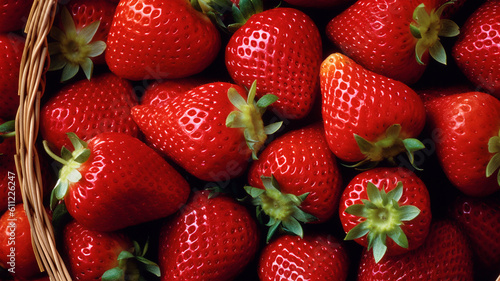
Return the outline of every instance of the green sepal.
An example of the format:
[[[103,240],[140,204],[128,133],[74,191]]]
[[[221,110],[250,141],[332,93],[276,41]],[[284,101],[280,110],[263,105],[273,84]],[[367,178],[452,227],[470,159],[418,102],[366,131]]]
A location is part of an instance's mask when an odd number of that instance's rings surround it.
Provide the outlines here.
[[[352,240],[360,238],[368,234],[369,230],[369,229],[366,222],[361,222],[350,230],[346,235],[344,239],[345,240]]]
[[[275,222],[269,226],[269,228],[268,232],[266,236],[266,243],[268,243],[270,242],[272,238],[278,230],[281,224],[281,222],[277,221]]]
[[[386,239],[386,234],[380,234],[382,235],[377,235],[372,246],[373,246],[373,249],[372,249],[375,261],[377,263],[380,261],[387,251],[387,247],[385,243]]]
[[[489,177],[495,173],[495,171],[499,170],[497,173],[497,182],[500,186],[500,169],[499,171],[500,165],[500,131],[498,136],[491,137],[488,142],[488,152],[494,154],[489,161],[486,168],[486,177]]]
[[[124,250],[125,251],[121,251],[117,259],[118,260],[120,261],[132,258],[135,258],[135,255],[129,252]]]
[[[117,267],[110,269],[105,272],[104,273],[101,277],[101,280],[104,281],[116,281],[123,280],[125,274],[124,270],[118,267]]]
[[[400,226],[396,227],[391,231],[386,234],[397,244],[401,247],[404,248],[408,248],[409,246],[408,242],[407,237],[401,228]]]
[[[11,137],[15,137],[15,120],[9,120],[11,121],[7,121],[0,125],[0,133],[0,143],[1,143],[6,139]]]
[[[287,232],[300,237],[303,238],[303,230],[302,226],[299,222],[298,220],[293,217],[288,218],[290,219],[284,220],[282,221],[283,229]]]

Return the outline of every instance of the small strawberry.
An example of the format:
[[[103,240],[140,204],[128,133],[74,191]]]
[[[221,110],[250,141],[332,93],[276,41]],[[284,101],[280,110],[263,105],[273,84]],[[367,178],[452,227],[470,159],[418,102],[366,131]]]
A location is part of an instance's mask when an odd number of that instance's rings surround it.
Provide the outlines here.
[[[500,1],[491,0],[493,1],[485,1],[467,20],[462,28],[462,32],[453,48],[453,55],[458,66],[467,77],[471,81],[479,87],[481,87],[498,98],[500,98],[500,72],[498,65],[500,62]]]
[[[2,62],[0,65],[0,118],[7,119],[14,119],[16,115],[19,105],[18,87],[20,64],[25,42],[24,38],[12,33],[4,34],[0,34],[0,53],[2,58]]]
[[[403,0],[397,1],[375,0],[360,0],[355,3],[330,21],[327,26],[327,37],[342,50],[342,52],[367,69],[407,84],[412,84],[419,80],[426,68],[429,54],[440,63],[446,64],[446,53],[439,37],[451,37],[459,34],[459,27],[453,21],[441,18],[443,11],[456,1],[438,0]]]
[[[342,160],[350,162],[356,162],[361,161],[357,166],[367,163],[372,166],[385,159],[391,161],[402,152],[406,152],[413,165],[413,152],[424,147],[422,143],[414,138],[419,135],[425,125],[425,108],[419,96],[411,89],[403,83],[385,77],[365,69],[346,56],[336,52],[323,61],[320,74],[322,98],[322,114],[327,140],[333,153]]]
[[[163,107],[167,103],[169,99],[209,82],[204,79],[196,78],[184,78],[182,79],[167,80],[160,82],[156,82],[150,85],[145,91],[142,97],[141,101],[141,105],[145,105],[158,106]]]
[[[171,0],[167,1],[157,0],[146,1],[142,0],[125,0],[120,2],[117,8],[107,41],[106,61],[111,71],[120,76],[131,80],[156,79],[166,78],[170,79],[187,77],[200,72],[210,65],[217,55],[221,45],[219,32],[207,16],[198,11],[187,0]]]
[[[257,225],[245,207],[237,203],[234,199],[221,195],[211,198],[208,191],[195,192],[192,197],[176,216],[167,222],[160,234],[159,264],[161,271],[162,280],[191,280],[220,281],[233,280],[246,266],[253,258],[258,248],[259,236]]]
[[[275,132],[281,123],[272,124],[265,127],[261,118],[267,106],[276,100],[276,96],[268,95],[255,102],[255,82],[252,86],[247,97],[245,91],[239,86],[228,83],[217,82],[203,85],[171,99],[162,107],[140,105],[133,108],[132,113],[134,120],[146,137],[147,141],[193,175],[203,180],[210,181],[218,181],[227,180],[242,175],[245,171],[251,155],[255,158],[267,138],[267,135]]]
[[[428,233],[431,220],[430,200],[428,191],[425,185],[415,174],[403,168],[376,168],[364,172],[354,177],[345,189],[340,201],[339,215],[344,229],[347,234],[345,240],[353,240],[370,250],[372,248],[376,263],[380,261],[384,255],[395,255],[404,253],[417,248],[423,244]]]
[[[459,190],[470,196],[486,196],[500,189],[500,180],[493,175],[500,166],[500,101],[494,97],[485,93],[477,92],[467,92],[433,99],[425,103],[430,130],[439,132],[440,138],[435,144],[438,158],[444,171],[448,178]]]
[[[87,228],[97,231],[112,231],[149,221],[165,217],[174,213],[186,202],[190,191],[189,186],[185,179],[159,155],[146,145],[134,137],[121,133],[110,132],[98,134],[87,143],[81,140],[73,133],[68,134],[74,148],[73,153],[63,147],[60,158],[49,150],[47,140],[43,143],[48,154],[64,165],[59,172],[59,179],[52,193],[51,206],[55,206],[58,200],[63,200],[72,217]]]
[[[142,250],[136,242],[133,243],[127,236],[119,232],[99,232],[90,230],[73,220],[65,226],[63,234],[63,247],[73,280],[78,280],[82,281],[89,280],[141,280],[141,269],[146,269],[150,272],[158,276],[160,272],[158,266],[154,263],[144,258],[147,248]]]
[[[269,216],[272,223],[267,241],[280,224],[286,229],[302,237],[302,231],[296,220],[305,220],[300,217],[305,213],[312,217],[304,222],[314,222],[321,223],[327,221],[338,209],[338,202],[340,198],[342,181],[336,161],[327,144],[322,124],[316,124],[305,128],[291,131],[273,141],[263,150],[258,159],[252,163],[248,173],[248,181],[250,186],[245,187],[249,194],[255,196],[254,202],[262,212]],[[274,180],[269,179],[274,176]]]
[[[4,33],[18,31],[22,29],[25,25],[27,21],[30,11],[34,1],[32,0],[3,0],[0,5],[0,33]]]
[[[262,5],[261,0],[240,0],[241,10],[234,9],[237,24],[231,25],[231,29],[238,28],[229,41],[226,48],[225,59],[228,71],[234,81],[240,86],[249,88],[253,82],[257,80],[257,98],[269,93],[279,97],[278,101],[271,106],[280,115],[285,118],[294,119],[304,118],[310,111],[318,91],[319,82],[318,74],[322,56],[322,42],[318,29],[313,21],[305,14],[297,9],[289,8],[275,8],[262,12]],[[256,9],[248,9],[249,5]]]
[[[448,221],[439,221],[432,224],[428,237],[423,245],[417,249],[401,255],[395,256],[386,256],[378,263],[373,259],[372,255],[365,251],[361,259],[357,279],[359,281],[413,281],[417,280],[426,281],[450,280],[459,281],[473,281],[473,275],[471,251],[466,237],[456,225]]]
[[[331,235],[321,234],[309,234],[301,238],[297,236],[284,235],[273,241],[265,247],[260,255],[258,272],[261,281],[275,281],[282,280],[297,281],[301,280],[322,281],[346,281],[349,267],[349,262],[346,250],[341,242]]]
[[[71,144],[66,135],[69,132],[75,133],[85,141],[90,139],[96,135],[103,132],[119,132],[128,134],[135,137],[138,135],[139,129],[132,119],[131,112],[131,108],[138,104],[137,98],[130,83],[126,80],[118,77],[111,73],[106,73],[95,77],[91,80],[82,80],[64,87],[53,96],[42,106],[40,115],[41,121],[40,126],[40,130],[42,137],[50,142],[59,150],[64,146],[68,147]]]

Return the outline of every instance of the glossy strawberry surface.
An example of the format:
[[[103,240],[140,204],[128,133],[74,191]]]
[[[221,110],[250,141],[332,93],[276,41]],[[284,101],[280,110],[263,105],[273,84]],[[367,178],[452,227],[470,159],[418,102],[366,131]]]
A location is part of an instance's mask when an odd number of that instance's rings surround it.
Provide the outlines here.
[[[206,83],[205,79],[197,78],[185,78],[183,79],[179,79],[167,80],[160,82],[156,82],[148,86],[141,98],[141,105],[163,106],[169,102],[167,101],[174,97]]]
[[[0,32],[2,33],[18,31],[22,29],[26,24],[32,5],[34,1],[32,0],[3,0],[0,4]]]
[[[0,118],[8,120],[14,119],[18,109],[19,104],[18,87],[19,74],[21,59],[25,43],[25,39],[13,33],[2,33],[0,36],[0,53],[2,57],[2,62],[0,65]]]

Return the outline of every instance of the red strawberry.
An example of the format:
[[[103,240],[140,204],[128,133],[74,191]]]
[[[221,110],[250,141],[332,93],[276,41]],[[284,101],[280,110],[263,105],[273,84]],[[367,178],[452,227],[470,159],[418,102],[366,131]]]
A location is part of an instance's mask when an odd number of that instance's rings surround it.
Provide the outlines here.
[[[144,260],[145,251],[141,250],[138,244],[133,242],[121,232],[99,232],[90,230],[74,221],[65,226],[63,237],[63,245],[69,267],[73,280],[102,280],[121,280],[139,280],[130,278],[136,278],[141,275],[140,269],[141,263],[148,263],[150,271],[159,274],[159,269],[157,265],[150,261]]]
[[[25,26],[34,0],[2,0],[0,7],[0,33],[4,33],[16,31],[20,30]]]
[[[5,211],[8,207],[10,205],[23,202],[19,187],[19,182],[16,176],[16,167],[14,158],[16,151],[16,145],[13,131],[14,129],[14,121],[5,122],[0,118],[0,212]]]
[[[313,1],[303,0],[286,0],[284,1],[288,3],[299,7],[304,7],[323,8],[327,8],[339,6],[344,5],[348,5],[355,1],[353,0],[317,0]]]
[[[90,139],[88,143],[82,141],[73,133],[68,134],[75,149],[72,153],[66,148],[62,149],[61,158],[48,151],[47,141],[43,141],[47,152],[55,159],[64,165],[59,173],[59,179],[52,193],[51,203],[53,207],[58,200],[63,199],[70,214],[81,224],[90,229],[98,231],[112,231],[149,221],[165,217],[174,213],[186,202],[190,191],[188,184],[163,158],[142,142],[126,134],[110,132],[100,134]]]
[[[146,90],[143,95],[141,100],[141,104],[144,105],[158,106],[163,107],[170,99],[174,97],[190,90],[197,87],[207,83],[206,79],[194,78],[184,78],[182,79],[167,80],[160,82],[156,82],[150,85]]]
[[[478,86],[483,88],[500,99],[500,71],[498,67],[500,63],[500,1],[491,0],[493,1],[485,1],[467,20],[463,26],[461,35],[453,48],[453,54],[458,66],[469,79]]]
[[[243,87],[249,88],[253,82],[257,80],[257,96],[261,97],[265,94],[271,93],[279,97],[278,101],[272,106],[283,118],[296,119],[305,117],[310,111],[314,102],[319,83],[318,74],[322,56],[322,43],[319,32],[314,22],[305,14],[298,10],[290,8],[275,8],[262,12],[258,8],[251,17],[244,8],[238,25],[242,25],[233,35],[227,45],[225,58],[228,71],[235,82]],[[241,0],[248,2],[252,0]]]
[[[425,103],[430,130],[439,132],[440,138],[435,144],[438,158],[444,171],[451,182],[464,193],[471,196],[486,196],[500,189],[499,180],[493,174],[500,166],[500,139],[499,135],[500,127],[500,101],[488,94],[479,92],[468,92],[434,99]]]
[[[7,119],[14,119],[18,109],[19,105],[18,87],[20,64],[24,46],[25,39],[12,33],[6,34],[0,34],[0,53],[2,58],[2,62],[0,65],[0,118]]]
[[[9,208],[0,218],[0,266],[7,269],[14,276],[22,278],[29,278],[34,276],[40,272],[32,245],[30,225],[23,204],[10,205]]]
[[[191,280],[218,281],[233,280],[246,266],[253,258],[257,250],[259,238],[257,226],[247,209],[231,198],[221,195],[213,198],[209,198],[209,192],[203,191],[196,193],[173,219],[169,221],[161,231],[160,237],[159,263],[161,271],[162,280]]]
[[[400,0],[396,1],[376,0],[360,0],[330,21],[327,27],[327,37],[347,55],[367,69],[407,84],[412,84],[419,80],[425,70],[429,54],[440,63],[446,64],[446,54],[438,36],[445,37],[455,36],[459,34],[459,28],[455,23],[447,19],[441,19],[442,12],[455,1],[439,0]]]
[[[334,53],[324,60],[321,66],[322,113],[326,135],[330,148],[336,156],[345,161],[352,162],[362,161],[359,165],[368,162],[373,165],[385,159],[392,161],[400,153],[406,151],[413,165],[413,152],[424,147],[422,143],[413,138],[419,135],[425,124],[425,108],[419,96],[411,89],[403,83],[385,77],[365,69],[346,56],[339,53]]]
[[[250,187],[246,187],[249,193],[257,196],[255,202],[264,213],[268,215],[275,224],[282,223],[285,228],[291,230],[289,226],[298,219],[295,213],[291,210],[302,211],[314,217],[314,221],[319,223],[327,221],[337,211],[341,190],[342,181],[335,158],[329,149],[325,138],[323,126],[319,123],[305,128],[291,131],[271,142],[260,155],[258,160],[253,162],[248,173],[248,180]],[[274,177],[280,192],[276,192],[277,186],[268,186],[272,183],[268,179],[260,177]],[[300,200],[305,193],[303,202]],[[300,230],[297,234],[301,235],[302,231]],[[292,200],[295,198],[300,201]]]
[[[209,18],[193,8],[187,0],[171,0],[167,1],[157,0],[125,0],[120,2],[117,8],[107,42],[106,61],[111,71],[120,76],[131,80],[156,79],[165,78],[169,79],[187,77],[202,71],[214,60],[221,46],[220,35],[215,26],[210,22]]]
[[[139,130],[131,116],[131,108],[138,104],[137,98],[130,83],[124,79],[118,77],[111,73],[107,73],[94,77],[91,81],[85,80],[81,80],[77,82],[66,86],[55,94],[52,98],[43,105],[41,109],[41,119],[40,130],[42,137],[54,145],[59,151],[63,145],[67,147],[71,144],[66,135],[69,132],[75,133],[85,141],[90,139],[96,135],[103,132],[119,132],[128,134],[134,137],[138,135]]]
[[[276,239],[266,246],[260,256],[258,272],[261,281],[283,281],[287,280],[291,281],[300,280],[331,281],[343,281],[347,279],[349,264],[347,253],[341,242],[331,235],[321,234],[309,234],[301,238],[297,236],[284,235]]]
[[[363,172],[353,178],[344,191],[340,201],[339,215],[344,229],[347,234],[345,240],[354,240],[363,246],[372,249],[376,262],[380,261],[385,254],[394,255],[404,253],[417,248],[423,244],[428,233],[431,220],[430,200],[428,191],[425,185],[415,174],[403,168],[377,168]]]
[[[56,70],[63,69],[61,81],[65,81],[75,76],[79,69],[81,67],[86,76],[89,81],[92,74],[94,64],[104,64],[105,62],[103,53],[106,47],[106,41],[114,14],[116,5],[106,1],[96,0],[72,0],[61,10],[59,23],[53,26],[50,35],[57,42],[50,43],[49,48],[51,56],[51,62],[49,70]]]
[[[241,175],[245,172],[250,157],[253,153],[254,158],[266,139],[268,134],[275,132],[279,127],[274,124],[264,127],[261,117],[268,105],[276,99],[272,96],[266,96],[255,102],[255,84],[251,87],[247,101],[245,91],[240,87],[233,84],[219,82],[200,86],[171,99],[162,108],[154,106],[137,106],[132,109],[132,116],[147,139],[155,148],[161,151],[194,176],[207,181],[225,181]]]
[[[363,281],[427,281],[449,280],[460,281],[473,281],[473,276],[472,261],[470,249],[467,241],[464,235],[456,225],[448,221],[439,221],[432,224],[428,237],[423,245],[417,249],[402,255],[394,256],[386,256],[380,262],[376,263],[371,254],[365,251],[361,259],[357,281]]]

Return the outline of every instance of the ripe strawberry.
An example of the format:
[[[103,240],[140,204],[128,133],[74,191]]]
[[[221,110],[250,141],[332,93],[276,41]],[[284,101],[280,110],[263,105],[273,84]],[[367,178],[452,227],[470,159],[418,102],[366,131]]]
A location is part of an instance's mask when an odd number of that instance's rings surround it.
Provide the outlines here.
[[[376,168],[364,172],[354,177],[345,189],[340,201],[339,215],[344,229],[347,234],[345,240],[353,240],[370,250],[372,247],[376,263],[380,261],[385,254],[394,255],[404,253],[417,248],[423,244],[428,233],[431,220],[430,200],[428,191],[425,185],[415,174],[403,168]]]
[[[261,117],[268,105],[277,99],[271,95],[261,98],[257,103],[255,99],[255,83],[250,90],[247,101],[245,91],[239,86],[228,83],[217,82],[200,86],[171,99],[162,107],[140,105],[133,108],[132,113],[134,120],[146,137],[147,141],[193,175],[203,180],[210,181],[224,181],[241,175],[245,171],[249,161],[250,155],[256,155],[267,138],[267,134],[274,133],[279,127],[280,123],[264,127]]]
[[[412,84],[419,80],[425,70],[429,54],[440,63],[446,64],[446,53],[438,37],[451,37],[459,34],[459,27],[450,20],[441,18],[443,11],[455,1],[443,0],[404,0],[400,1],[372,0],[362,0],[357,2],[331,20],[327,26],[327,37],[342,50],[342,52],[367,69],[407,84]]]
[[[169,79],[187,77],[202,71],[214,60],[221,46],[220,35],[215,26],[210,22],[209,18],[193,8],[187,0],[171,0],[167,1],[157,0],[146,1],[142,0],[128,0],[120,2],[117,8],[107,41],[106,61],[111,71],[120,76],[131,80],[156,79],[167,78]]]
[[[211,198],[208,191],[196,192],[181,211],[165,225],[160,234],[159,264],[161,271],[162,280],[191,280],[218,281],[233,280],[246,266],[253,258],[257,250],[259,238],[257,226],[247,209],[231,198],[221,195]]]
[[[456,225],[448,221],[439,221],[432,224],[428,237],[423,245],[417,249],[402,255],[394,256],[386,256],[377,264],[371,255],[366,250],[361,258],[360,267],[358,273],[358,281],[409,281],[422,280],[420,281],[438,280],[473,281],[473,274],[471,252],[465,236]]]
[[[491,194],[500,189],[499,180],[492,175],[500,166],[500,139],[499,135],[500,127],[500,101],[488,94],[479,92],[470,92],[457,94],[431,100],[425,103],[430,130],[439,131],[440,138],[435,144],[438,158],[445,173],[450,181],[460,190],[464,193],[471,196],[485,196]]]
[[[82,141],[73,133],[67,134],[75,149],[72,153],[67,148],[62,149],[61,157],[54,155],[48,148],[48,143],[43,141],[48,154],[64,165],[59,173],[59,179],[52,193],[51,203],[52,207],[62,198],[72,217],[87,228],[97,231],[112,231],[149,221],[165,217],[174,213],[186,202],[190,191],[188,183],[163,158],[142,142],[135,138],[123,133],[108,132],[100,134],[90,139],[88,143]]]
[[[0,219],[0,267],[6,268],[14,276],[22,278],[29,278],[34,276],[40,272],[37,261],[35,257],[32,245],[30,225],[22,203],[14,206],[10,206],[8,211],[4,212]]]
[[[207,83],[206,79],[196,78],[185,78],[181,79],[167,80],[160,82],[155,82],[148,87],[144,93],[141,100],[141,105],[145,105],[158,106],[163,107],[170,99],[174,97],[190,90],[197,87]]]
[[[249,88],[253,82],[257,80],[257,98],[269,93],[279,96],[278,101],[271,106],[282,117],[290,119],[297,119],[305,117],[310,111],[316,97],[319,84],[318,74],[322,56],[322,42],[318,29],[315,24],[307,15],[300,11],[292,8],[276,8],[262,12],[261,8],[249,12],[242,8],[241,12],[237,13],[238,24],[233,26],[233,28],[241,26],[232,36],[227,44],[225,58],[228,71],[233,80],[240,86]],[[250,2],[253,0],[241,0],[246,2]]]
[[[468,18],[466,23],[462,26],[462,32],[453,48],[452,54],[456,61],[458,66],[467,77],[479,87],[481,87],[498,98],[500,98],[500,71],[497,66],[500,62],[500,1],[486,1]]]
[[[33,2],[33,0],[2,0],[0,7],[0,33],[4,33],[16,31],[21,30],[25,25],[27,21]]]
[[[261,281],[307,280],[324,281],[343,281],[347,279],[349,264],[347,253],[342,243],[333,236],[324,234],[309,234],[301,238],[297,236],[284,235],[276,239],[266,246],[260,256],[258,272]]]
[[[334,53],[325,59],[321,66],[320,74],[322,98],[322,113],[326,135],[330,148],[336,156],[345,161],[352,162],[361,161],[358,166],[369,162],[372,166],[385,159],[392,161],[400,153],[405,151],[413,165],[413,152],[424,147],[422,143],[413,138],[419,135],[425,124],[425,108],[419,96],[411,89],[402,83],[372,72],[362,67],[346,56],[339,53]]]
[[[14,135],[14,121],[5,122],[0,118],[0,212],[7,210],[9,204],[21,203],[22,199],[19,187],[19,182],[16,176],[16,168],[14,156],[16,152],[16,147]]]
[[[317,0],[313,1],[303,0],[285,0],[285,2],[300,7],[324,8],[328,8],[333,7],[344,5],[348,5],[354,2],[354,0]]]
[[[107,73],[94,77],[91,81],[85,80],[81,80],[77,82],[66,86],[60,90],[49,100],[42,106],[40,115],[41,121],[40,126],[40,130],[42,137],[54,145],[59,150],[64,146],[69,147],[71,143],[67,138],[66,133],[71,132],[76,134],[84,140],[88,140],[100,133],[105,132],[119,132],[128,134],[135,137],[138,135],[139,130],[131,116],[131,108],[138,104],[137,98],[130,83],[124,79],[118,77],[111,73]]]
[[[0,118],[7,119],[14,119],[18,109],[19,105],[18,87],[20,64],[24,46],[25,39],[12,33],[6,34],[0,34],[0,53],[2,58],[2,62],[0,65]]]
[[[141,250],[138,244],[133,242],[125,235],[119,232],[99,232],[90,230],[73,220],[65,226],[63,234],[63,247],[73,280],[115,280],[139,280],[138,278],[141,274],[140,270],[143,263],[150,265],[145,268],[159,276],[159,269],[157,265],[150,261],[144,259],[145,251]]]
[[[57,42],[49,43],[49,49],[51,56],[51,62],[49,70],[58,70],[63,69],[61,81],[65,81],[70,79],[75,76],[79,69],[81,67],[88,80],[91,78],[94,64],[104,64],[105,62],[103,54],[105,50],[107,37],[115,11],[116,5],[106,1],[94,0],[72,0],[61,10],[59,22],[53,26],[50,35]]]
[[[275,225],[281,224],[289,230],[296,229],[288,226],[293,225],[300,227],[297,221],[304,212],[314,217],[311,222],[321,223],[327,221],[338,209],[338,202],[340,198],[342,181],[335,158],[329,149],[325,138],[323,126],[318,124],[304,128],[291,131],[273,141],[263,150],[258,159],[252,163],[248,173],[248,181],[250,186],[246,187],[249,194],[254,194],[256,198],[255,202],[264,213],[269,216]],[[268,186],[272,183],[268,180],[273,176],[281,192],[277,192],[276,186]],[[301,199],[303,194],[307,194],[302,202],[293,199]],[[301,235],[302,231],[297,228],[297,234]],[[271,230],[267,239],[273,234]],[[270,229],[276,230],[275,226]]]

